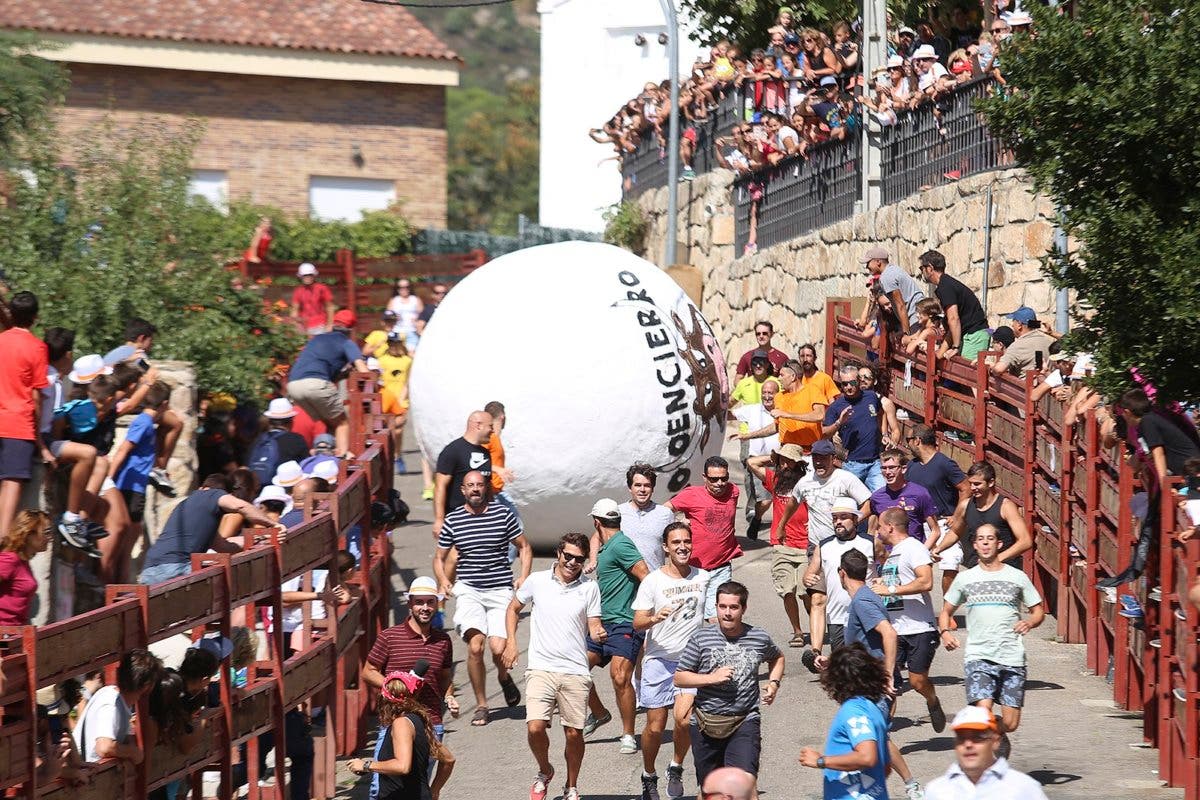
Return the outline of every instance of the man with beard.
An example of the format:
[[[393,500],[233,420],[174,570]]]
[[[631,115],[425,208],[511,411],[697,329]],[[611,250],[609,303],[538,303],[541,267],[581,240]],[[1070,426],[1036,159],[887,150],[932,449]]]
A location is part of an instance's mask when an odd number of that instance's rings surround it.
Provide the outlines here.
[[[667,560],[663,566],[650,573],[641,583],[634,603],[634,629],[645,632],[645,651],[639,688],[639,702],[646,710],[646,723],[641,738],[643,755],[642,800],[658,800],[656,762],[667,720],[668,707],[672,709],[675,722],[673,738],[673,758],[667,769],[667,794],[669,798],[680,798],[684,792],[682,783],[683,761],[690,747],[689,720],[695,690],[675,688],[673,681],[679,658],[691,635],[703,622],[702,610],[709,576],[706,571],[692,567],[689,563],[692,551],[691,532],[686,523],[673,522],[663,531],[662,544]]]
[[[529,574],[532,564],[532,551],[516,515],[499,501],[488,498],[489,479],[478,471],[466,472],[461,488],[466,504],[447,515],[438,538],[433,566],[441,594],[456,597],[454,624],[468,647],[468,672],[477,703],[471,725],[480,727],[488,723],[485,667],[483,659],[485,644],[490,647],[506,704],[511,707],[520,703],[520,693],[504,665],[501,656],[505,647],[506,625],[505,618],[514,585],[508,548],[511,543],[519,549],[520,571],[515,584],[518,589]],[[458,551],[457,582],[451,585],[445,563],[452,547]]]
[[[819,558],[814,558],[804,577],[804,585],[823,584],[826,588],[825,619],[819,624],[813,619],[813,635],[810,650],[816,654],[816,663],[819,669],[825,669],[829,660],[822,653],[827,632],[831,652],[844,644],[844,630],[847,623],[851,598],[838,576],[843,554],[853,550],[860,552],[870,560],[875,554],[872,540],[858,535],[859,509],[851,498],[841,497],[833,501],[832,518],[835,536],[819,545]]]
[[[455,697],[452,677],[454,661],[452,643],[448,634],[431,626],[440,599],[434,578],[422,576],[414,579],[409,588],[407,598],[409,617],[404,623],[386,629],[379,634],[368,656],[362,672],[363,681],[377,689],[382,689],[385,675],[397,671],[412,671],[418,660],[424,659],[430,667],[415,698],[427,709],[435,733],[440,740],[443,735],[443,705],[456,718],[460,708]]]
[[[817,546],[835,535],[832,522],[832,511],[834,499],[847,496],[860,505],[861,512],[865,515],[871,494],[863,482],[849,472],[834,466],[834,446],[829,440],[819,440],[812,447],[812,472],[798,480],[779,518],[775,519],[772,540],[778,540],[793,516],[803,503],[807,508],[810,539]],[[807,588],[809,600],[806,604],[811,619],[819,617],[823,620],[826,595],[823,581],[819,580]],[[811,672],[817,672],[815,654],[809,650],[802,655],[802,661]]]
[[[762,522],[762,516],[771,503],[770,489],[764,490],[761,476],[750,467],[750,461],[764,457],[769,459],[771,454],[779,445],[775,419],[771,413],[775,408],[775,401],[780,385],[778,378],[768,378],[761,387],[761,402],[738,407],[730,412],[731,416],[738,421],[740,430],[731,433],[729,437],[741,440],[742,460],[745,467],[746,514],[749,522],[747,533],[748,538],[757,539]]]
[[[775,591],[782,599],[786,615],[793,629],[789,645],[793,647],[803,647],[804,635],[800,624],[798,593],[803,591],[803,576],[808,560],[808,552],[810,544],[808,526],[808,510],[805,505],[792,515],[779,538],[772,536],[773,554],[771,572]],[[749,461],[748,468],[759,478],[770,493],[773,505],[773,518],[779,519],[796,483],[808,472],[808,464],[800,447],[794,444],[780,445],[771,455],[757,457]],[[804,603],[807,609],[811,603],[804,591]]]
[[[825,397],[827,402],[832,403],[839,395],[838,387],[832,377],[818,368],[816,345],[807,343],[800,346],[798,350],[798,361],[801,367],[801,371],[798,376],[801,387],[812,385]]]

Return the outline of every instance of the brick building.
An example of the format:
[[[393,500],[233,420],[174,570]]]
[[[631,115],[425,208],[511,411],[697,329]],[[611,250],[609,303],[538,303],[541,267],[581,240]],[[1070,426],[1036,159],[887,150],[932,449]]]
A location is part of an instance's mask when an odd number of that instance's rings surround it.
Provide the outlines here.
[[[190,117],[201,117],[207,126],[195,154],[192,190],[219,203],[232,197],[278,206],[291,213],[355,220],[361,210],[399,202],[406,216],[417,226],[446,226],[446,168],[445,87],[457,85],[461,60],[403,7],[355,0],[143,0],[0,0],[0,28],[29,30],[61,46],[43,54],[68,66],[72,82],[59,120],[64,142],[79,140],[107,116],[119,129],[147,116],[181,122]]]

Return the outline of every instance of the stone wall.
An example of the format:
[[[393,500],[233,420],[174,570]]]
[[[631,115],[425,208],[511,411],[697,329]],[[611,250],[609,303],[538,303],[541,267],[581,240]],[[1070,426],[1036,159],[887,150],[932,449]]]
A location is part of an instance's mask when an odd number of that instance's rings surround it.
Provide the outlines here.
[[[990,186],[993,197],[988,304],[990,322],[1000,324],[997,315],[1028,304],[1046,321],[1054,322],[1055,292],[1041,271],[1040,259],[1052,248],[1054,213],[1050,201],[1033,193],[1029,177],[1020,169],[989,172],[932,189],[742,258],[733,257],[732,172],[717,171],[680,186],[678,261],[697,266],[704,278],[702,309],[731,360],[753,346],[752,326],[757,319],[771,319],[777,331],[775,346],[790,352],[803,341],[823,345],[825,300],[831,297],[865,296],[864,272],[858,258],[872,245],[887,247],[894,261],[917,277],[917,256],[926,249],[937,249],[947,257],[948,272],[979,293],[984,273],[986,195]],[[648,192],[637,200],[650,220],[646,257],[661,265],[666,229],[666,188]]]

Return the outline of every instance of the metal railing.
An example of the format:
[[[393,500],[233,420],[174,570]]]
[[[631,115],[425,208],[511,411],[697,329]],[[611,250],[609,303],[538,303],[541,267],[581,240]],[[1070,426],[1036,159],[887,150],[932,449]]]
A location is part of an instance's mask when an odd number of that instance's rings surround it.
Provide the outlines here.
[[[734,183],[735,221],[735,253],[741,256],[749,239],[751,214],[756,203],[757,225],[756,245],[761,248],[789,240],[828,224],[851,217],[859,197],[861,180],[861,137],[851,134],[846,140],[827,142],[810,149],[806,156],[794,156],[764,170],[740,176]]]
[[[981,77],[964,84],[936,102],[925,104],[915,109],[897,112],[897,124],[884,127],[880,135],[882,154],[882,203],[889,204],[930,187],[1013,163],[1012,153],[1004,148],[987,127],[982,114],[973,107],[976,101],[993,93],[1000,87],[992,77]]]

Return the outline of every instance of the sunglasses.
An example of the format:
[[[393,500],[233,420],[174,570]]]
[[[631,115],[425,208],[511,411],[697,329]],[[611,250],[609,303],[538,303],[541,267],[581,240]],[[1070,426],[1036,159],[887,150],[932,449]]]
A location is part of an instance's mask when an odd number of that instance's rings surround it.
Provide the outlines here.
[[[767,337],[771,335],[770,332],[766,331],[757,331],[755,336],[763,337]]]
[[[586,556],[581,554],[577,555],[564,552],[560,552],[559,555],[563,560],[569,563],[584,563],[586,559]]]
[[[728,475],[718,476],[714,476],[706,475],[705,477],[706,481],[715,483],[728,482],[729,480]]]
[[[839,382],[837,385],[842,388],[855,386],[859,386],[859,379],[854,380],[846,381]]]

